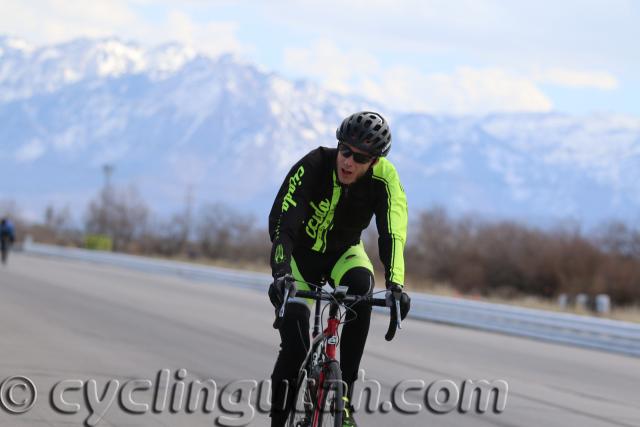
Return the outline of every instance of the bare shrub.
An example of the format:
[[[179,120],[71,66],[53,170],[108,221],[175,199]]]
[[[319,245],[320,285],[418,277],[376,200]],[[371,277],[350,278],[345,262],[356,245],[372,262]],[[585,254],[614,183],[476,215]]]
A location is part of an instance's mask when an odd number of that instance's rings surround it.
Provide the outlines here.
[[[88,234],[101,234],[109,236],[113,241],[114,249],[119,251],[127,250],[129,245],[144,234],[149,213],[149,208],[133,186],[126,189],[120,189],[113,187],[105,187],[96,198],[89,203],[85,217],[85,229]]]
[[[411,240],[406,250],[407,271],[430,279],[449,282],[460,292],[509,295],[530,294],[551,298],[561,293],[585,293],[589,294],[608,293],[617,304],[628,304],[640,301],[640,257],[638,257],[640,237],[638,231],[620,223],[613,223],[601,228],[595,237],[584,236],[577,224],[568,224],[549,230],[542,230],[507,221],[484,223],[467,218],[456,220],[451,219],[443,209],[437,208],[422,213],[414,225]]]
[[[202,254],[211,258],[233,260],[266,260],[269,255],[270,244],[266,232],[256,229],[254,217],[240,212],[220,203],[205,205],[201,210],[196,224],[198,246]]]

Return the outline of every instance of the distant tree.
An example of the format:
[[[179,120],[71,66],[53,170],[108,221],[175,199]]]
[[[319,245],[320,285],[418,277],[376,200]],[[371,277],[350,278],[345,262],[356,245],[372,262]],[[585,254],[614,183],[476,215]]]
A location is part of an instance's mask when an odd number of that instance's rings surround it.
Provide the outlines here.
[[[15,200],[7,199],[0,199],[0,217],[6,217],[11,218],[13,222],[17,222],[21,220],[22,216],[21,211]]]
[[[603,250],[610,253],[625,257],[632,257],[640,260],[640,230],[633,228],[626,224],[619,221],[611,221],[599,227],[595,234],[594,240],[599,247]]]
[[[54,232],[62,232],[68,230],[72,227],[72,219],[71,212],[69,206],[65,206],[64,208],[56,208],[54,205],[50,204],[45,208],[44,219],[44,226],[48,229]]]
[[[174,214],[169,220],[156,220],[149,224],[146,232],[142,239],[142,251],[149,253],[155,253],[167,256],[173,256],[184,252],[188,243],[189,225],[189,221],[185,214]]]
[[[220,203],[213,203],[202,207],[197,222],[196,231],[200,250],[203,254],[212,258],[218,258],[234,260],[241,259],[267,259],[269,250],[267,234],[262,230],[257,230],[254,225],[255,221],[254,217],[240,212]]]
[[[107,186],[100,191],[95,199],[91,200],[88,206],[85,217],[85,229],[88,234],[103,234],[109,236],[113,241],[114,250],[125,250],[131,242],[141,237],[145,231],[149,214],[149,208],[133,186],[126,189],[119,189],[112,186]]]
[[[483,222],[467,218],[455,220],[450,218],[443,209],[436,208],[421,213],[411,226],[410,241],[406,248],[405,254],[408,275],[417,275],[438,281],[448,282],[461,292],[505,295],[532,294],[551,298],[562,292],[571,294],[584,293],[592,295],[605,292],[618,304],[640,303],[640,232],[622,223],[609,223],[599,229],[595,236],[586,237],[576,222],[564,222],[552,229],[542,230],[509,221]]]

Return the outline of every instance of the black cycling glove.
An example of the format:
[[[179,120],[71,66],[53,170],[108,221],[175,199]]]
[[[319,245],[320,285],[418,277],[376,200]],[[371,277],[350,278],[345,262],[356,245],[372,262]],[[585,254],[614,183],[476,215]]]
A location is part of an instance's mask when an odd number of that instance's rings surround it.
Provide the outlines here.
[[[291,297],[295,296],[296,287],[295,286],[295,280],[291,274],[285,274],[287,273],[275,276],[273,281],[269,288],[268,293],[271,302],[277,310],[282,304],[285,290],[288,286],[289,290],[289,294]]]
[[[400,310],[401,320],[404,320],[410,310],[411,300],[408,294],[404,292],[402,286],[392,282],[386,282],[387,294],[387,298],[393,296],[396,301],[400,301]]]

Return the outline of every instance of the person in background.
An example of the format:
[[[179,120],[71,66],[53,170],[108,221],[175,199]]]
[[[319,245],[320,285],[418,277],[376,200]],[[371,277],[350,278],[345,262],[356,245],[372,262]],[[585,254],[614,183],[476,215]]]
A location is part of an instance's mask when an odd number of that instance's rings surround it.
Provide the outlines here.
[[[0,244],[1,256],[2,264],[6,264],[9,250],[11,245],[15,242],[15,235],[14,226],[8,218],[2,218],[0,221]]]

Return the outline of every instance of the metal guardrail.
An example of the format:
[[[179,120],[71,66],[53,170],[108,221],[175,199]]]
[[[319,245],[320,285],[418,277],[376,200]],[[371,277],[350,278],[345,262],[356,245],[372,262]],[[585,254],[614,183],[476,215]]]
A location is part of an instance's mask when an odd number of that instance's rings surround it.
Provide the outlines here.
[[[106,264],[150,273],[169,274],[193,280],[211,281],[212,280],[230,283],[246,288],[258,290],[264,290],[271,280],[271,276],[267,274],[233,270],[219,267],[202,266],[191,263],[168,260],[157,259],[125,254],[65,247],[35,243],[25,240],[22,246],[22,251],[31,254],[70,259],[101,264]]]
[[[412,304],[410,317],[425,320],[526,337],[640,357],[640,325],[634,323],[504,305],[411,292]],[[191,280],[224,282],[249,289],[264,291],[271,279],[271,275],[214,267],[200,266],[184,262],[154,259],[131,255],[52,246],[25,241],[22,248],[24,252],[37,255],[57,257],[117,266],[152,273],[177,275]]]

